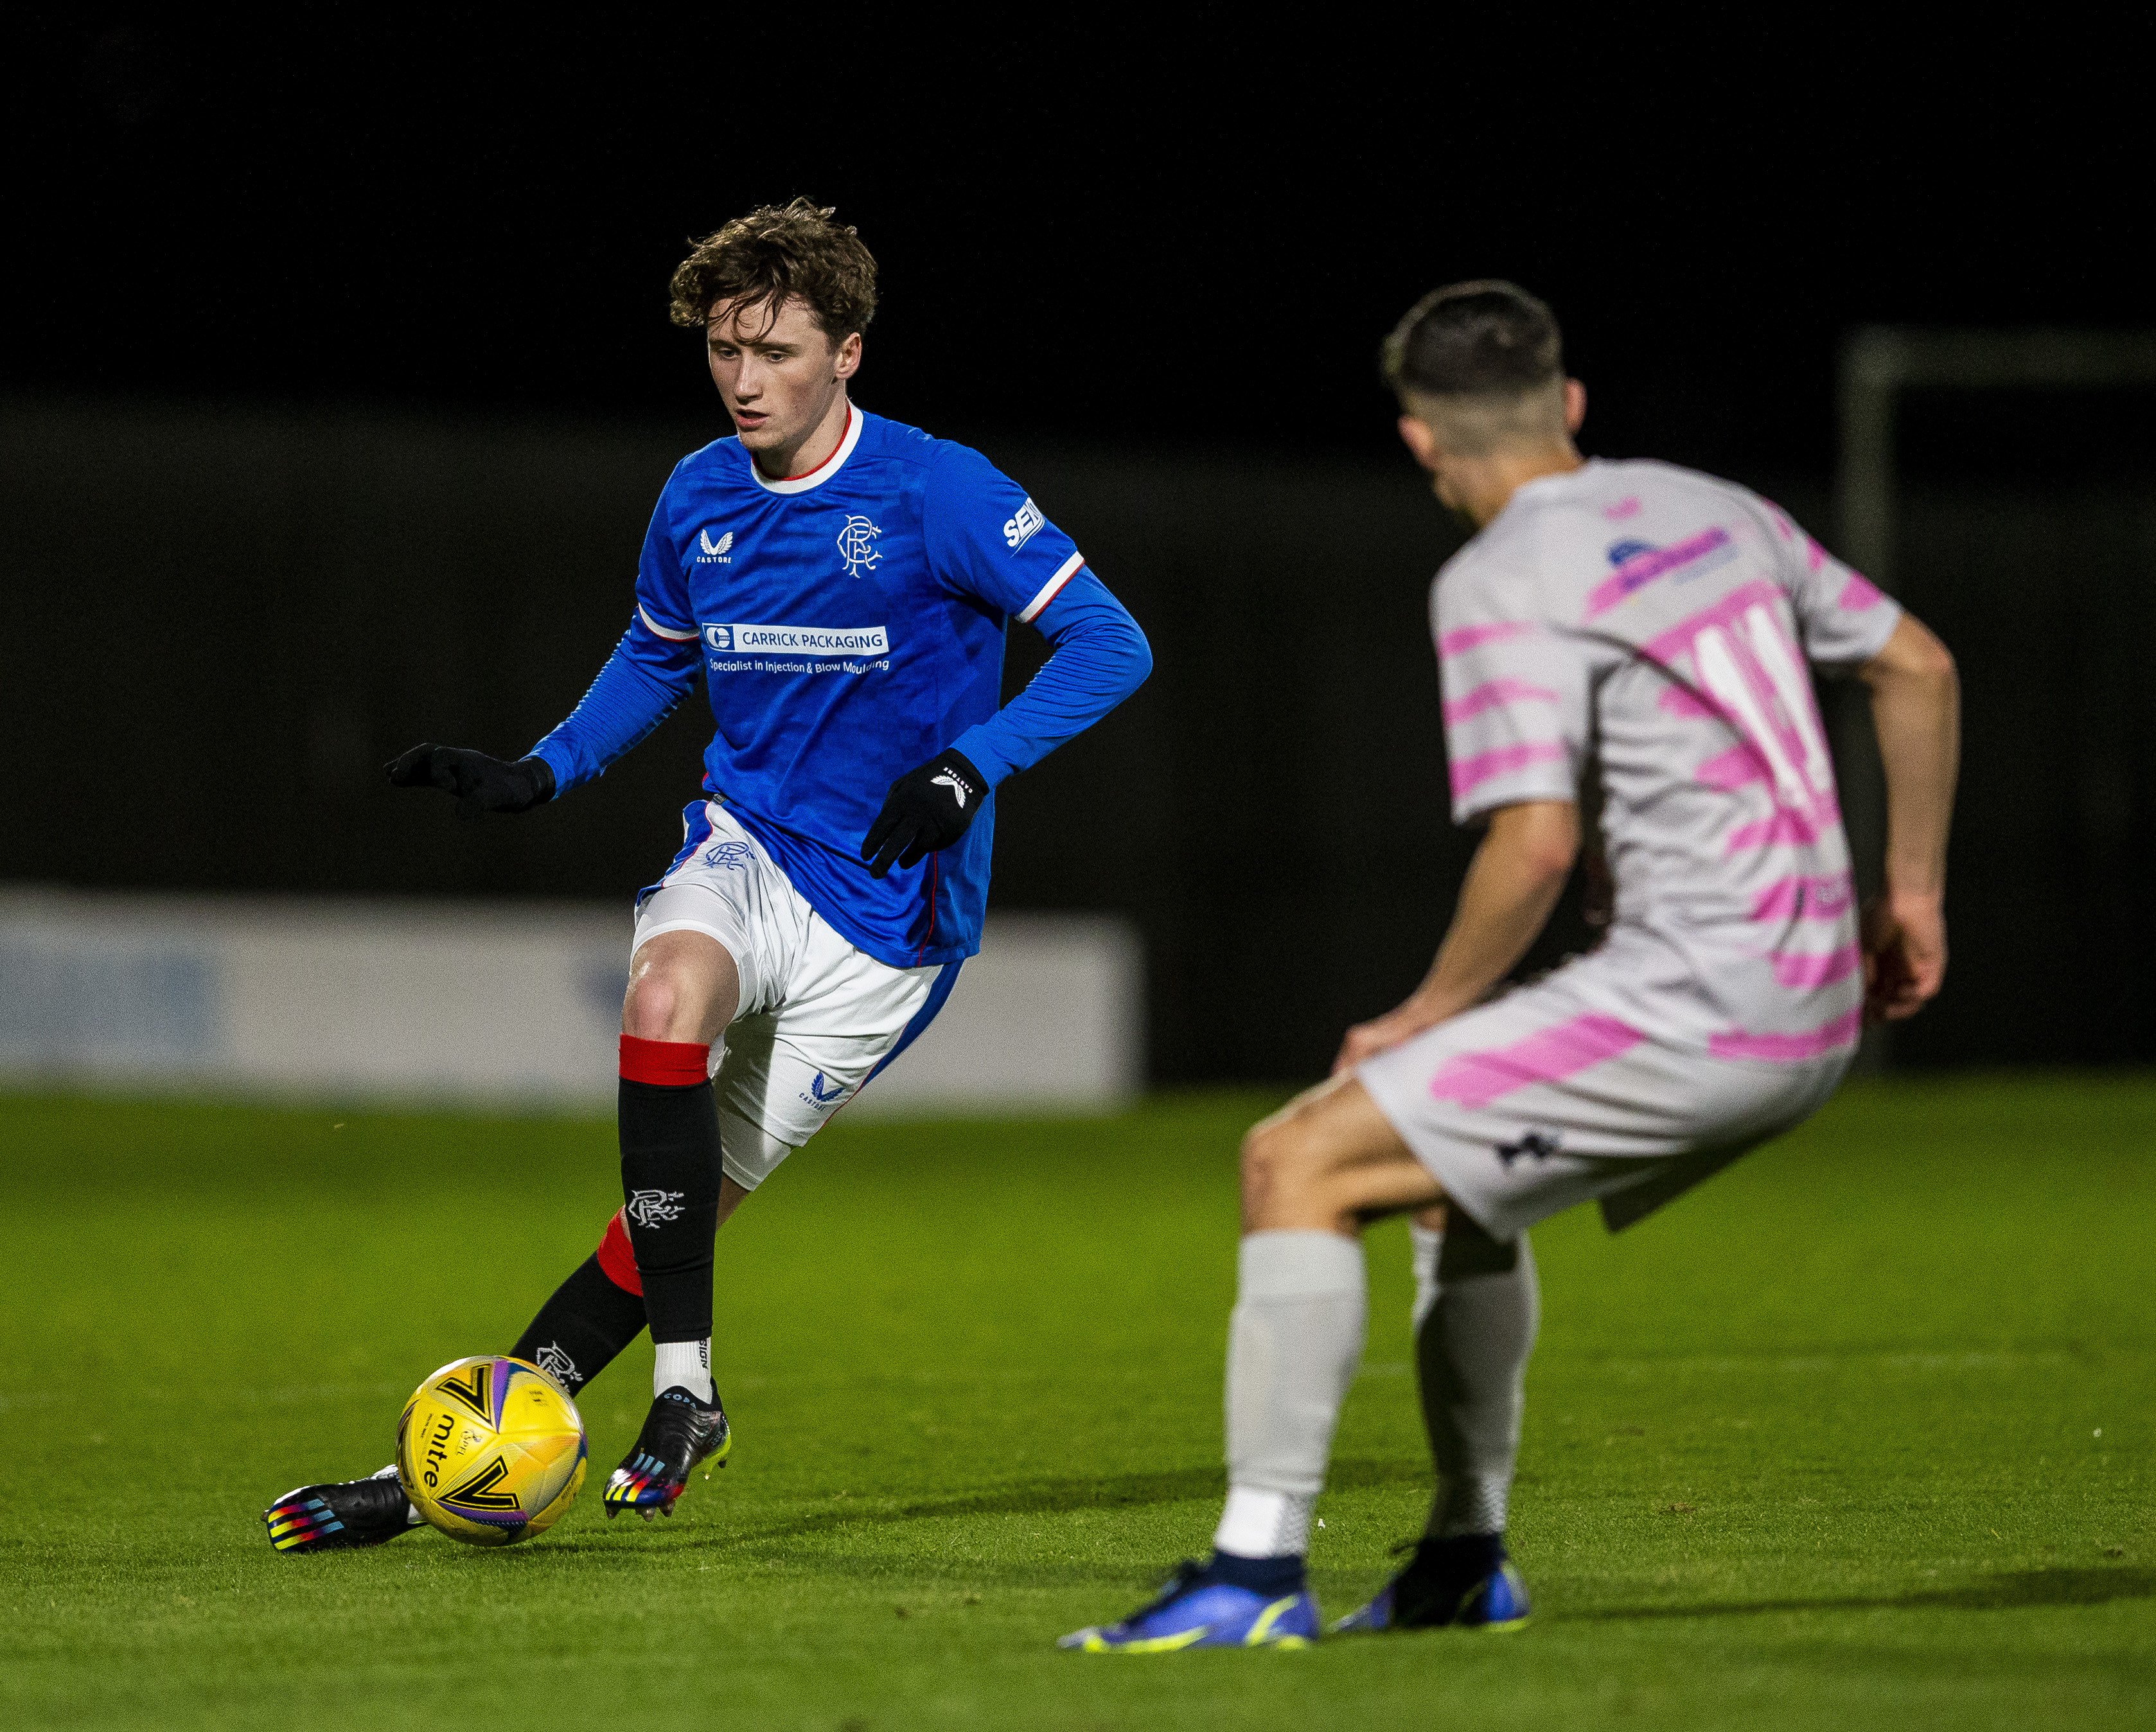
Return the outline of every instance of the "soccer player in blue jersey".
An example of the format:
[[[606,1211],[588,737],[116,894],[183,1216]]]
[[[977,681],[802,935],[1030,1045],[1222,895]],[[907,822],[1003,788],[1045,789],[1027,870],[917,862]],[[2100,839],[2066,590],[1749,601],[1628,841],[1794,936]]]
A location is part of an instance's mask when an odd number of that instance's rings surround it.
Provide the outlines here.
[[[388,767],[393,784],[450,791],[461,816],[526,810],[600,774],[701,682],[716,725],[679,855],[639,896],[622,1023],[619,1114],[624,1201],[594,1252],[547,1301],[513,1349],[576,1392],[648,1325],[656,1348],[654,1405],[635,1446],[603,1489],[606,1513],[670,1514],[693,1466],[724,1457],[731,1438],[711,1372],[715,1231],[752,1190],[930,1024],[978,943],[988,882],[995,787],[1103,717],[1147,677],[1151,653],[1137,624],[1022,489],[973,450],[862,411],[850,397],[875,301],[875,263],[855,232],[804,199],[735,220],[699,244],[673,279],[674,320],[705,331],[711,372],[737,432],[683,459],[663,491],[644,542],[629,628],[578,708],[519,761],[426,743]],[[418,1521],[390,1469],[369,1479],[301,1488],[264,1514],[279,1549],[300,1551],[378,1543]],[[1039,629],[1054,650],[1023,693],[998,708],[1005,632],[1013,619]]]

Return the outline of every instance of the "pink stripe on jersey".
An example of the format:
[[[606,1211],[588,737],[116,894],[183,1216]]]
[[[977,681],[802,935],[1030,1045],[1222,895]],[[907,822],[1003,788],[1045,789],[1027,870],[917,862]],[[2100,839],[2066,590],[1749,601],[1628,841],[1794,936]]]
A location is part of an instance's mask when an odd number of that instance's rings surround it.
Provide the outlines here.
[[[1567,754],[1563,743],[1538,742],[1512,745],[1477,754],[1452,764],[1450,773],[1451,790],[1455,799],[1489,779],[1535,763],[1563,759]]]
[[[1535,1082],[1560,1080],[1628,1051],[1645,1036],[1615,1018],[1587,1014],[1538,1032],[1510,1046],[1486,1051],[1458,1055],[1445,1061],[1430,1086],[1433,1098],[1452,1101],[1469,1109],[1480,1109],[1502,1095]]]
[[[1512,702],[1536,701],[1556,703],[1560,701],[1557,691],[1517,680],[1507,678],[1486,681],[1457,700],[1443,704],[1443,718],[1448,724],[1464,721],[1482,712]]]
[[[1837,806],[1830,799],[1825,799],[1812,818],[1788,809],[1779,809],[1773,817],[1740,827],[1731,836],[1725,850],[1725,856],[1754,849],[1763,849],[1782,845],[1808,845],[1816,843],[1825,829],[1840,818]]]
[[[1877,604],[1883,598],[1881,591],[1861,574],[1852,573],[1848,583],[1845,585],[1837,600],[1837,608],[1845,611],[1865,611]]]
[[[1820,875],[1794,875],[1778,880],[1758,895],[1749,917],[1754,922],[1795,918],[1836,919],[1848,908],[1854,897],[1851,876],[1846,873]]]
[[[1694,638],[1708,625],[1728,624],[1741,618],[1753,605],[1764,604],[1771,609],[1784,599],[1780,590],[1767,580],[1756,578],[1742,584],[1713,604],[1691,615],[1671,629],[1640,645],[1643,654],[1666,665],[1679,655],[1691,654]]]
[[[1771,770],[1756,748],[1746,741],[1703,762],[1694,772],[1695,779],[1702,784],[1724,792],[1755,782],[1771,780]]]
[[[1669,715],[1686,718],[1719,717],[1722,712],[1712,702],[1689,687],[1680,685],[1670,685],[1664,689],[1658,698],[1658,707]]]
[[[1859,947],[1852,943],[1825,953],[1775,953],[1771,959],[1776,979],[1785,988],[1816,988],[1844,979],[1856,971],[1861,959]]]
[[[1729,544],[1730,537],[1724,528],[1715,527],[1672,547],[1641,552],[1621,563],[1609,578],[1589,593],[1584,617],[1590,619],[1614,606],[1655,578]]]
[[[1500,622],[1491,624],[1463,627],[1443,634],[1437,641],[1440,657],[1450,658],[1488,642],[1500,641],[1533,631],[1532,624],[1513,622]]]
[[[1776,1062],[1798,1062],[1835,1051],[1855,1041],[1861,1029],[1861,1010],[1854,1009],[1818,1028],[1794,1034],[1756,1034],[1734,1030],[1711,1036],[1709,1047],[1714,1056],[1724,1058],[1762,1060]]]

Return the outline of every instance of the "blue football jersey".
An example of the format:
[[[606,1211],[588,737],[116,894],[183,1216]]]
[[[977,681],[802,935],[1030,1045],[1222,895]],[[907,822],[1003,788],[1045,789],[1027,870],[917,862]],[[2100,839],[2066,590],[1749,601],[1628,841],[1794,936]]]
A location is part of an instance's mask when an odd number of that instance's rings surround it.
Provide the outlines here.
[[[1044,518],[1024,492],[975,451],[854,408],[837,450],[814,472],[778,481],[765,478],[736,437],[719,440],[682,460],[664,490],[645,539],[636,585],[636,615],[620,651],[675,691],[701,673],[716,727],[705,758],[706,786],[762,843],[818,913],[860,949],[895,967],[957,961],[978,949],[993,835],[993,794],[953,847],[875,881],[860,860],[860,845],[893,781],[988,721],[998,709],[1007,620],[1037,621],[1064,594],[1095,596],[1129,621],[1088,573],[1071,539]],[[983,764],[992,782],[1010,765]]]

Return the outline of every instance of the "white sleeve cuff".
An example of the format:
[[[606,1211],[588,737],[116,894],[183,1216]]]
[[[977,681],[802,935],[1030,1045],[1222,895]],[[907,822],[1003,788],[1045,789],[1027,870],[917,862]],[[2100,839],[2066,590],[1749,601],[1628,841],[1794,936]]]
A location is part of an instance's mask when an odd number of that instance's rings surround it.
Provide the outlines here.
[[[684,642],[695,640],[700,635],[696,629],[679,630],[670,628],[656,622],[639,602],[637,611],[645,626],[657,636],[671,641]]]
[[[1075,551],[1016,617],[1022,623],[1030,624],[1086,563],[1082,553]]]

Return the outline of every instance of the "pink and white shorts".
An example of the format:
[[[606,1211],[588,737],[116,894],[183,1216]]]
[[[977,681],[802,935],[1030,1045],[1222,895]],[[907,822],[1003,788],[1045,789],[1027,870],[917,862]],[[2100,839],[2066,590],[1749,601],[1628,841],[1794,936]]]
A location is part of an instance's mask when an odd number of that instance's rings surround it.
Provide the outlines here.
[[[1670,1042],[1587,1004],[1570,987],[1565,969],[1440,1025],[1360,1066],[1357,1079],[1450,1199],[1493,1236],[1504,1240],[1580,1201],[1597,1200],[1611,1231],[1631,1224],[1761,1144],[1801,1123],[1827,1100],[1847,1069],[1854,1046],[1786,1061],[1726,1057]]]

